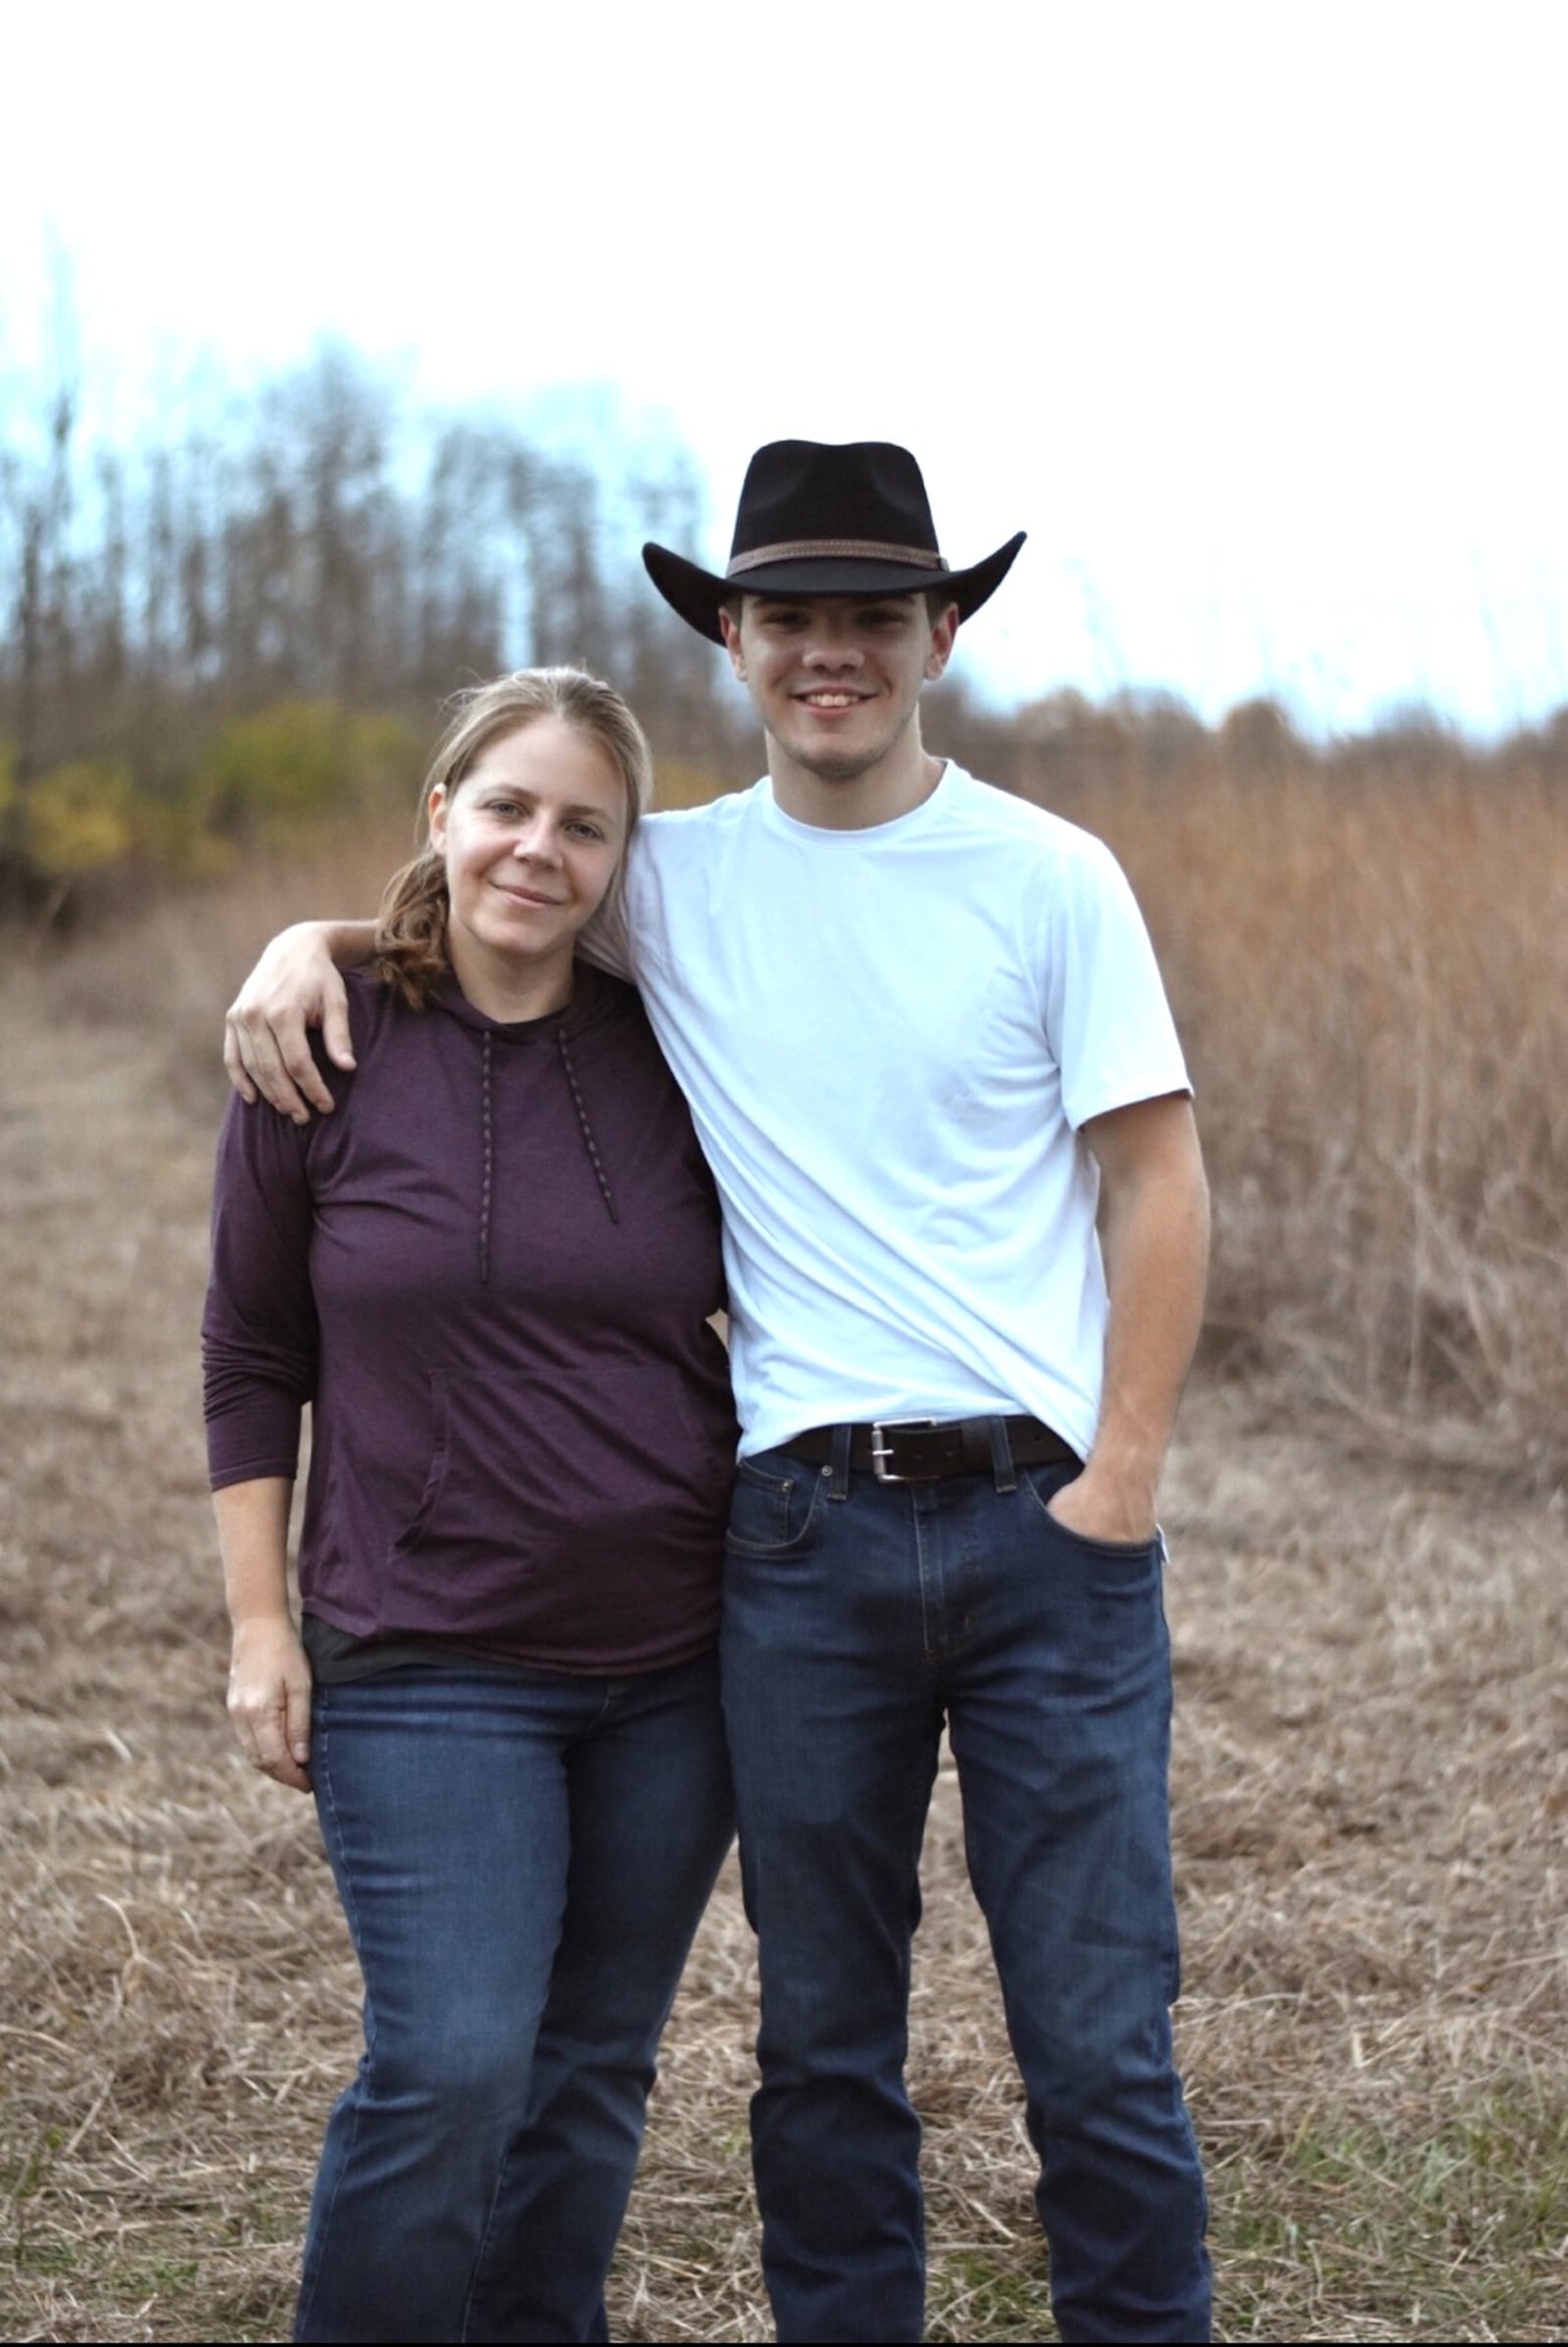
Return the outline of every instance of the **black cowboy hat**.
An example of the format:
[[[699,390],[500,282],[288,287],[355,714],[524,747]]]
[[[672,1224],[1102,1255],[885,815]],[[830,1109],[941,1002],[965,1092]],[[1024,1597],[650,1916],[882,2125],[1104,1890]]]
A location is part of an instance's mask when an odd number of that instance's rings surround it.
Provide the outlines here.
[[[952,570],[940,553],[923,480],[913,456],[902,447],[877,441],[833,445],[787,439],[767,444],[753,457],[743,483],[727,572],[720,578],[658,544],[644,544],[643,562],[656,587],[687,624],[717,643],[722,641],[718,613],[723,601],[742,592],[781,597],[904,595],[939,586],[967,620],[1001,585],[1025,538],[1021,531],[989,557],[965,569]]]

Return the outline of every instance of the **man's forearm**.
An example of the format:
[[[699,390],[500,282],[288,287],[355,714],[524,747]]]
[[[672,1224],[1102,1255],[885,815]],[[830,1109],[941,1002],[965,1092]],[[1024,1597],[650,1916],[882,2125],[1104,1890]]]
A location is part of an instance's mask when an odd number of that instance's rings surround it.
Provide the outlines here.
[[[1156,1491],[1183,1387],[1200,1328],[1207,1260],[1209,1200],[1190,1100],[1171,1096],[1112,1112],[1086,1129],[1102,1174],[1101,1240],[1109,1302],[1100,1419],[1091,1456],[1070,1499],[1062,1495],[1058,1513],[1101,1538],[1132,1540],[1147,1537],[1154,1524]]]
[[[1201,1323],[1208,1245],[1207,1193],[1200,1165],[1148,1177],[1109,1200],[1102,1238],[1110,1303],[1100,1421],[1092,1456],[1097,1469],[1124,1481],[1152,1503]]]
[[[374,919],[328,919],[318,924],[331,960],[340,971],[363,967],[373,958],[377,924]]]

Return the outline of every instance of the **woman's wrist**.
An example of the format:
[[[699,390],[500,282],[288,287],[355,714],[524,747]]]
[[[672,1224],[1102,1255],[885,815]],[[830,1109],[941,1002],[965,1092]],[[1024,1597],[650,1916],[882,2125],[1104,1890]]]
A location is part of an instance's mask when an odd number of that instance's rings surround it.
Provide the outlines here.
[[[280,1607],[248,1608],[231,1616],[231,1634],[236,1640],[243,1637],[265,1633],[282,1631],[297,1635],[297,1627],[292,1612],[285,1601]]]

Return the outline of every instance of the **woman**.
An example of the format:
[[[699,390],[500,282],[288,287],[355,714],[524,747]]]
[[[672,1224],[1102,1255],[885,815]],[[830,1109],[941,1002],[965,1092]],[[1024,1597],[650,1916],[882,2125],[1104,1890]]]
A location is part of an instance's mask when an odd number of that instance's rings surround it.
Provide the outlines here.
[[[735,1430],[722,1350],[707,1320],[722,1300],[717,1207],[685,1109],[630,989],[573,956],[586,922],[612,920],[626,843],[650,793],[650,755],[635,718],[607,685],[559,668],[503,678],[471,696],[438,749],[424,790],[428,844],[386,893],[375,972],[351,983],[355,1072],[326,1070],[336,1113],[302,1127],[231,1104],[220,1149],[205,1341],[210,1459],[233,1636],[229,1709],[247,1756],[281,1783],[313,1791],[365,1980],[366,2054],[330,2120],[312,2211],[296,2334],[302,2340],[603,2339],[603,2282],[632,2179],[658,2039],[732,1827],[713,1653]],[[290,1620],[284,1548],[303,1404],[314,1436],[300,1554],[301,1627]]]

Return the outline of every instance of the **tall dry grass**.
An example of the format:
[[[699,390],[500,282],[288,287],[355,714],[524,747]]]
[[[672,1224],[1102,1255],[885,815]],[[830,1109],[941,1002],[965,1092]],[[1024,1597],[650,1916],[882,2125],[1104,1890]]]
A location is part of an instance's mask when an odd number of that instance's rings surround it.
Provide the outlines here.
[[[1061,808],[1102,833],[1125,860],[1152,923],[1189,1051],[1216,1202],[1209,1336],[1239,1368],[1266,1364],[1290,1391],[1347,1405],[1384,1436],[1481,1457],[1552,1484],[1568,1465],[1568,792],[1526,763],[1504,772],[1457,758],[1418,772],[1395,758],[1349,774],[1316,759],[1264,778],[1207,760],[1174,784],[1130,761],[1114,784],[1072,793]]]

